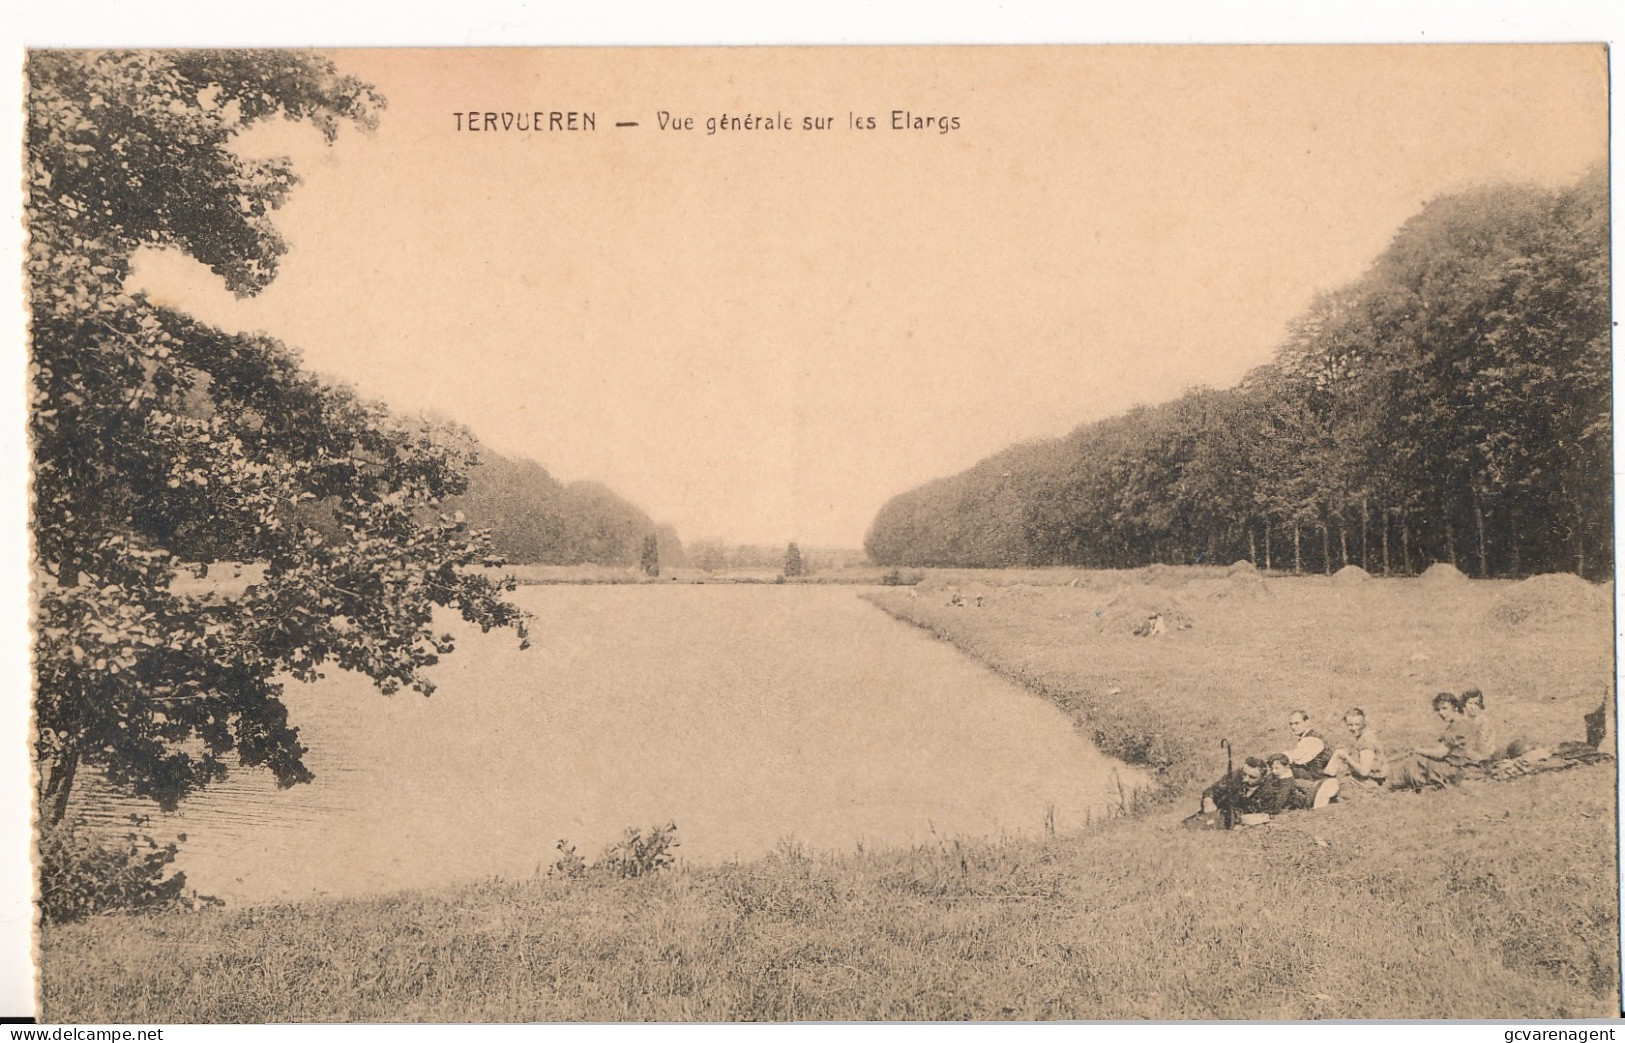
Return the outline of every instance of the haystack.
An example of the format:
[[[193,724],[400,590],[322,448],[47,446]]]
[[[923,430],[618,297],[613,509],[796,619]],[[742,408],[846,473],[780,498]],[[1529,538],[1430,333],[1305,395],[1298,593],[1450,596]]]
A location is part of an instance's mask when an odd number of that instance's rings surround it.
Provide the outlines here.
[[[1226,571],[1227,575],[1232,576],[1240,574],[1247,575],[1245,574],[1257,575],[1258,569],[1254,563],[1246,559],[1242,559],[1231,564]]]
[[[1372,577],[1365,569],[1357,565],[1350,564],[1343,567],[1333,574],[1334,581],[1345,583],[1357,583],[1370,581]]]
[[[1443,562],[1436,562],[1428,567],[1421,575],[1421,580],[1431,585],[1442,585],[1459,583],[1467,580],[1467,576],[1454,566]]]
[[[1565,573],[1533,576],[1508,588],[1496,596],[1490,610],[1491,618],[1499,624],[1514,628],[1565,628],[1584,623],[1604,623],[1612,611],[1612,593],[1610,585],[1590,583],[1575,575]]]
[[[1230,571],[1228,567],[1211,565],[1174,565],[1155,563],[1133,571],[1141,583],[1165,589],[1180,589],[1190,584],[1224,578]]]
[[[1121,576],[1117,572],[1105,570],[1079,570],[1066,585],[1072,588],[1099,591],[1115,589],[1122,584]]]
[[[1271,596],[1272,592],[1263,576],[1255,570],[1233,570],[1229,575],[1208,585],[1212,596],[1216,598],[1233,599],[1248,599]]]
[[[1140,582],[1150,585],[1171,586],[1180,584],[1181,578],[1172,566],[1160,563],[1154,563],[1137,570]]]
[[[1161,590],[1151,588],[1130,586],[1122,588],[1109,599],[1097,614],[1099,629],[1104,633],[1133,634],[1158,634],[1191,628],[1194,623],[1193,617],[1182,601]]]

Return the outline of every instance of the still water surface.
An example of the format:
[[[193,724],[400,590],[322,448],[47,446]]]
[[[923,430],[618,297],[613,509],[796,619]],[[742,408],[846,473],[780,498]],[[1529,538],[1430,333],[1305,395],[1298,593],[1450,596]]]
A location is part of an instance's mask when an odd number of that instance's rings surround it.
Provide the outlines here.
[[[291,720],[300,727],[316,782],[280,792],[260,773],[240,772],[170,816],[154,816],[154,832],[189,834],[179,861],[193,887],[235,902],[394,890],[492,875],[527,876],[553,863],[557,840],[567,838],[589,859],[629,826],[676,822],[683,858],[696,863],[754,857],[789,839],[820,850],[1043,832],[1049,808],[1059,831],[1074,829],[1118,804],[1118,779],[1131,789],[1142,776],[1097,752],[1056,708],[1008,683],[927,634],[888,618],[848,586],[528,586],[514,596],[537,617],[533,648],[520,653],[514,635],[469,633],[433,673],[440,688],[431,699],[410,693],[387,697],[351,675],[287,689]]]

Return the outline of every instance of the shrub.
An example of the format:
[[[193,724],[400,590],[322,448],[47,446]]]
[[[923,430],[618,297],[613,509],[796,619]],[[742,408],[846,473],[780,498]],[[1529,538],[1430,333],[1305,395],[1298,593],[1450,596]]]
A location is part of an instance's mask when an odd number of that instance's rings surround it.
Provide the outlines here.
[[[560,853],[560,857],[555,861],[551,868],[552,874],[570,879],[575,879],[584,876],[587,869],[587,864],[574,847],[561,837],[557,844],[557,849]]]
[[[596,862],[589,865],[569,842],[561,838],[556,845],[560,855],[551,868],[552,875],[578,880],[589,875],[625,878],[646,876],[672,867],[676,863],[673,849],[679,846],[675,824],[668,822],[665,826],[655,825],[645,832],[635,827],[628,828],[620,840],[607,846]]]
[[[82,821],[65,821],[42,831],[39,844],[39,903],[46,922],[69,922],[109,911],[147,911],[221,903],[219,899],[187,892],[184,872],[164,877],[179,851],[175,842],[160,846],[145,830],[149,822],[147,816],[130,815],[130,830],[113,843],[89,830]]]
[[[676,862],[672,849],[679,846],[674,822],[662,826],[652,826],[646,834],[634,827],[628,829],[621,840],[606,847],[594,868],[619,877],[639,877],[669,868]]]

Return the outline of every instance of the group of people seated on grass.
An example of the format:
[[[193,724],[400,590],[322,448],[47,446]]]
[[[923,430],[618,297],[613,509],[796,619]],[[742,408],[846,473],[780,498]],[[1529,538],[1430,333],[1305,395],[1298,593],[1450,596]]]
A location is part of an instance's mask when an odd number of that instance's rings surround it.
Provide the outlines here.
[[[1203,792],[1200,812],[1190,820],[1192,825],[1258,825],[1285,811],[1317,809],[1359,793],[1389,790],[1421,790],[1457,784],[1469,778],[1503,778],[1522,773],[1553,756],[1549,750],[1531,750],[1520,739],[1505,740],[1486,712],[1483,691],[1470,688],[1459,695],[1440,691],[1431,703],[1444,728],[1436,744],[1414,750],[1391,753],[1368,723],[1364,710],[1352,707],[1342,718],[1347,735],[1333,744],[1312,727],[1307,712],[1295,709],[1286,722],[1296,741],[1289,749],[1260,758],[1253,755]],[[1589,746],[1566,742],[1557,753],[1572,760],[1598,755],[1587,715]]]

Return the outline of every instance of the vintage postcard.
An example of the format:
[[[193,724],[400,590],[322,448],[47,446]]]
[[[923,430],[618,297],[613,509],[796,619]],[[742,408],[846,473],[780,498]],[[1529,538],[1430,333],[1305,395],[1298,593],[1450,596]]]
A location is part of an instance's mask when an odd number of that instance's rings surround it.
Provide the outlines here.
[[[30,316],[38,1018],[71,1023],[1222,1020],[1591,1018],[1619,1014],[1607,48],[1575,46],[1119,46],[30,51],[26,71],[26,271]]]

